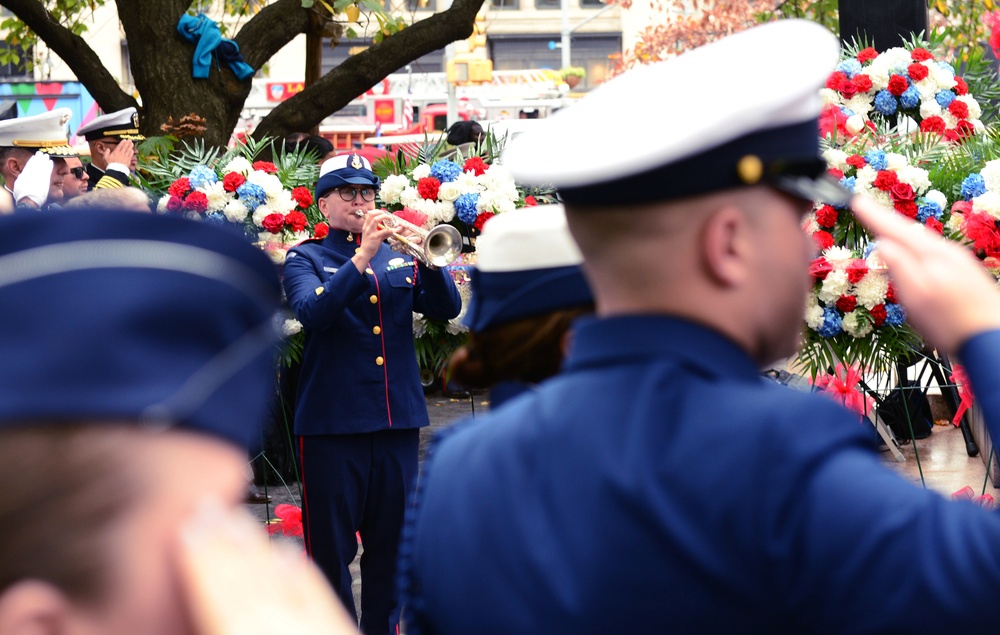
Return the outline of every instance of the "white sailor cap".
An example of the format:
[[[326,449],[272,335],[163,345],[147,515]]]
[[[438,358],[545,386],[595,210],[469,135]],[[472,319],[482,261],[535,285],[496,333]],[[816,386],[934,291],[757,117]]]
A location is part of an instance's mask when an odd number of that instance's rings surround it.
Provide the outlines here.
[[[75,157],[79,155],[69,144],[67,126],[72,114],[70,108],[57,108],[38,115],[0,121],[0,147],[18,147],[34,151],[41,151],[54,157]]]
[[[472,331],[480,331],[519,319],[560,309],[591,305],[594,300],[581,270],[582,256],[568,230],[562,205],[546,205],[521,208],[495,216],[487,221],[477,241],[477,262],[471,276],[472,298],[464,322]]]
[[[75,134],[83,137],[88,141],[92,141],[105,138],[127,139],[137,141],[146,139],[139,131],[139,116],[135,107],[130,107],[97,117],[79,128]]]
[[[821,106],[819,90],[840,56],[837,38],[822,25],[802,20],[781,20],[744,31],[663,62],[637,67],[601,85],[575,105],[565,109],[512,141],[503,154],[503,162],[521,184],[557,186],[565,202],[579,208],[670,200],[765,182],[801,198],[843,202],[846,192],[827,174],[819,153],[818,117]]]

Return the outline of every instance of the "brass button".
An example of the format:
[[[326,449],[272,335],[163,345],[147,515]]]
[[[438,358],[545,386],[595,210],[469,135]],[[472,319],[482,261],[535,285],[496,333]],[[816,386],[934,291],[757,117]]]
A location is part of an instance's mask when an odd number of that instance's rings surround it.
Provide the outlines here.
[[[380,326],[374,326],[372,330],[372,331],[375,335],[379,335],[381,333],[381,329]]]
[[[315,293],[317,296],[321,295],[324,291],[324,287],[320,286],[315,289]]]
[[[356,254],[360,252],[360,247],[359,247],[355,249],[355,252]]]
[[[366,268],[365,272],[368,274],[373,274],[373,270],[369,267],[370,268]]]
[[[370,303],[375,304],[378,302],[378,297],[375,295],[371,295],[369,299],[370,301]]]
[[[412,279],[409,277],[405,277],[406,281],[408,284],[412,284]]]
[[[375,361],[377,365],[381,366],[384,364],[384,360],[383,357],[379,356],[377,356]]]

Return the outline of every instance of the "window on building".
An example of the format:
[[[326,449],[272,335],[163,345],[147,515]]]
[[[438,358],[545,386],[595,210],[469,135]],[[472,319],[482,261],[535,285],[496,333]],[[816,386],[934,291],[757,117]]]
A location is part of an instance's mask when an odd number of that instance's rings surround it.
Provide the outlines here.
[[[491,0],[491,6],[493,9],[506,10],[519,10],[519,0]]]
[[[436,11],[436,0],[406,0],[407,9],[411,11]]]
[[[604,0],[580,0],[580,8],[602,8],[607,5]]]
[[[561,5],[560,0],[535,0],[535,5],[536,9],[547,10],[555,10],[560,9]]]
[[[6,63],[0,64],[0,77],[7,78],[32,78],[32,74],[29,69],[33,54],[32,47],[26,50],[22,49],[18,46],[12,47],[5,41],[0,41],[0,58]],[[10,51],[16,54],[17,59],[8,59],[7,53]]]

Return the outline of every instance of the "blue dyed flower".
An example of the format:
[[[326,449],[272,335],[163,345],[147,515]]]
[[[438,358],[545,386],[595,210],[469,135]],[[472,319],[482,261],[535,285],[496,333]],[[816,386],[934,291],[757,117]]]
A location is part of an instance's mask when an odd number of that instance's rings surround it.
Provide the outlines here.
[[[887,90],[882,90],[877,93],[874,102],[874,107],[879,113],[885,116],[890,116],[896,113],[898,106],[896,98]]]
[[[479,213],[477,207],[479,197],[479,193],[467,193],[459,196],[456,200],[454,204],[458,218],[467,224],[473,224],[476,220]]]
[[[439,160],[431,168],[430,175],[436,178],[442,183],[455,181],[462,172],[461,166],[449,160]]]
[[[986,186],[983,178],[979,173],[975,173],[968,176],[963,182],[961,188],[961,194],[966,201],[970,201],[974,198],[983,194],[986,192]]]
[[[936,203],[921,198],[918,204],[918,209],[917,220],[921,223],[925,223],[928,218],[932,217],[939,220],[943,212],[940,206]]]
[[[954,67],[950,64],[939,59],[936,63],[941,68],[949,72],[950,74],[955,75],[955,71]]]
[[[246,182],[237,188],[236,192],[240,200],[244,205],[248,211],[252,212],[260,205],[266,201],[266,194],[263,188],[250,182]]]
[[[852,176],[847,177],[841,177],[840,183],[846,188],[851,191],[855,191],[856,183],[856,177]]]
[[[824,320],[818,331],[821,336],[828,338],[836,336],[842,332],[842,320],[837,310],[831,307],[824,308]]]
[[[956,97],[955,93],[949,90],[942,90],[935,95],[935,99],[938,104],[941,108],[947,108],[952,102]]]
[[[920,96],[919,91],[912,85],[899,97],[899,102],[903,108],[910,109],[917,107],[920,102]]]
[[[886,317],[885,324],[892,326],[901,326],[905,323],[907,316],[905,309],[902,305],[893,303],[885,303]]]
[[[882,171],[886,170],[888,166],[887,163],[886,152],[879,150],[870,150],[863,155],[870,167],[877,171]]]
[[[861,63],[856,59],[852,58],[843,61],[837,65],[836,70],[842,72],[849,78],[861,72],[862,68]]]
[[[216,225],[223,225],[228,222],[226,218],[222,213],[218,212],[208,212],[203,218],[205,222]]]
[[[877,249],[878,245],[878,241],[874,241],[867,244],[864,249],[862,257],[867,260],[873,252]]]
[[[193,168],[188,176],[189,181],[193,189],[197,189],[217,182],[218,179],[215,171],[203,165],[198,165]]]
[[[856,114],[855,111],[845,106],[841,106],[840,109],[842,113],[843,114],[848,117],[854,116]]]

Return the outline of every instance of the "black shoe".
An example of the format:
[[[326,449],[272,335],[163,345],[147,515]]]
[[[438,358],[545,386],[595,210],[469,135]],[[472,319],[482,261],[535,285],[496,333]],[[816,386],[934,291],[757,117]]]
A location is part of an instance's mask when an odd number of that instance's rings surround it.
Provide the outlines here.
[[[248,490],[245,500],[245,503],[250,504],[267,504],[272,502],[272,497],[259,490],[255,484],[251,483]]]

